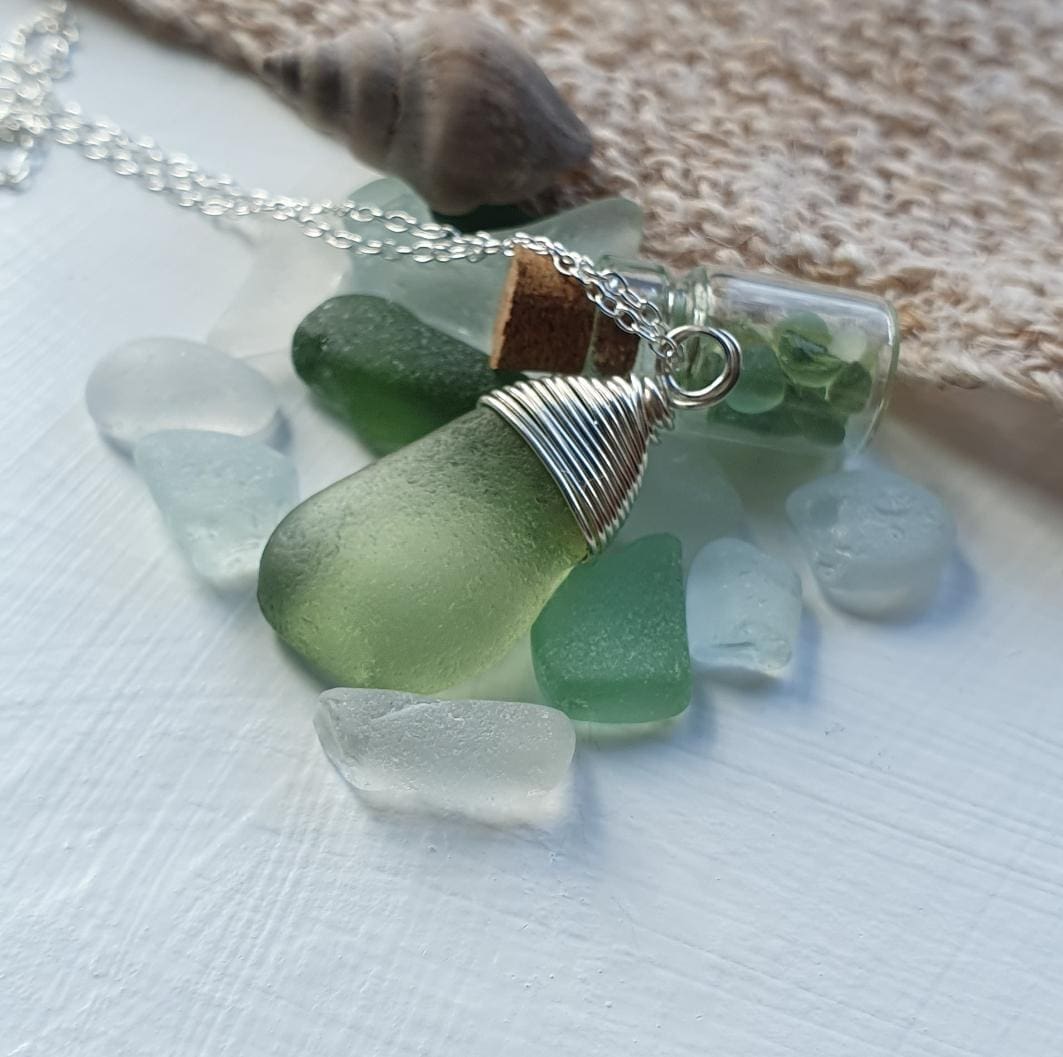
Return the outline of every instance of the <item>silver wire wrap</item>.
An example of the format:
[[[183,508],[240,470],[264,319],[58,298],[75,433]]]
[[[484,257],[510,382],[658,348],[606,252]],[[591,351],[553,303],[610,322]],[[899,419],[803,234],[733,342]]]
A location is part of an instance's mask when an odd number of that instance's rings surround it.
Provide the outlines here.
[[[657,379],[637,375],[604,378],[568,375],[547,376],[497,389],[481,397],[478,403],[495,411],[525,439],[547,468],[569,506],[593,556],[606,547],[625,520],[641,486],[651,442],[661,429],[673,426],[675,408],[712,405],[724,399],[738,381],[741,367],[741,347],[730,331],[688,325],[675,328],[668,334],[678,347],[691,338],[709,337],[719,345],[724,364],[719,374],[700,390],[683,389],[670,372],[659,370]]]
[[[549,258],[557,271],[580,282],[589,300],[621,329],[642,339],[652,352],[668,399],[677,407],[706,407],[734,385],[740,365],[736,342],[726,331],[698,328],[719,342],[726,363],[720,378],[699,390],[685,389],[676,376],[682,361],[679,336],[670,330],[659,306],[637,294],[620,273],[598,270],[591,259],[550,239],[521,232],[501,240],[487,232],[463,233],[451,225],[422,220],[401,211],[388,212],[348,200],[338,203],[274,195],[264,190],[247,190],[227,175],[211,175],[185,155],[166,152],[151,138],[131,135],[109,121],[85,119],[77,105],[61,103],[54,94],[54,83],[69,73],[71,49],[78,39],[78,30],[64,0],[49,0],[35,17],[0,46],[0,147],[10,147],[14,154],[6,167],[0,166],[0,188],[15,188],[27,181],[48,142],[76,148],[89,160],[97,161],[177,205],[212,217],[261,215],[296,224],[304,234],[351,253],[426,263],[476,261],[497,254],[512,256],[518,246]],[[375,222],[389,232],[409,235],[410,241],[368,238],[346,226]]]
[[[661,428],[671,425],[674,410],[655,379],[637,376],[604,378],[559,375],[524,381],[487,393],[479,402],[496,412],[524,438],[546,466],[572,511],[592,555],[602,551],[624,521],[639,490],[647,461],[649,445]]]

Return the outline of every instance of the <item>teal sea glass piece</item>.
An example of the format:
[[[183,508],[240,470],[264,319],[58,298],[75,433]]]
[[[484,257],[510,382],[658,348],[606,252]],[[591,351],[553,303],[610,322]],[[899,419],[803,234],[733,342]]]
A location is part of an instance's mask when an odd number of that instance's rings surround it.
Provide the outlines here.
[[[616,723],[637,723],[665,719],[684,711],[692,695],[692,679],[687,640],[683,577],[679,540],[663,534],[644,538],[623,549],[609,551],[594,562],[574,569],[531,628],[533,657],[537,680],[547,700],[576,720]]]
[[[465,680],[500,658],[530,625],[571,568],[586,556],[587,544],[552,477],[526,442],[492,410],[479,408],[312,497],[289,514],[270,538],[261,561],[258,596],[262,612],[284,641],[316,667],[344,685],[431,693]]]
[[[461,261],[447,264],[426,264],[407,259],[387,260],[373,256],[352,256],[345,291],[379,295],[397,301],[429,325],[485,353],[490,350],[492,330],[510,259],[497,253],[474,262]],[[605,254],[633,256],[638,250],[642,235],[643,214],[637,203],[621,198],[609,198],[582,205],[551,217],[492,232],[500,239],[518,230],[558,240],[595,260]],[[400,210],[428,222],[433,219],[427,204],[399,180],[387,178],[372,182],[352,193],[355,201],[390,211]],[[381,223],[358,225],[358,233],[370,238],[397,238]]]
[[[348,295],[328,300],[304,318],[293,338],[292,357],[296,373],[330,409],[348,421],[374,454],[388,454],[471,410],[484,392],[522,379],[520,374],[492,370],[480,352],[425,325],[400,305],[372,296]]]

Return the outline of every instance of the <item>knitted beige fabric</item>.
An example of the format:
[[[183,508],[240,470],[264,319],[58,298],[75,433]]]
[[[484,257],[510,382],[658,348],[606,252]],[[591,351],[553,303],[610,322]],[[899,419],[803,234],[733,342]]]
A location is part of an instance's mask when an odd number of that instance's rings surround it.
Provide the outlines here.
[[[911,377],[966,386],[988,383],[1063,403],[1063,2],[1053,0],[467,0],[459,8],[478,11],[509,27],[545,68],[597,139],[593,173],[569,197],[615,192],[639,200],[647,212],[646,255],[683,269],[699,263],[778,271],[881,293],[898,306],[903,332],[902,372]],[[299,39],[369,22],[391,22],[448,5],[430,0],[119,0],[143,19],[230,62],[257,70],[266,52]]]

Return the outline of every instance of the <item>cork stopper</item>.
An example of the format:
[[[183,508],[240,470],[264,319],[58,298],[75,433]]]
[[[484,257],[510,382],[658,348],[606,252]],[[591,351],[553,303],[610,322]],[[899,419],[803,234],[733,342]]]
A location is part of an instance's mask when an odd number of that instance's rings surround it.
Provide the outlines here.
[[[554,373],[579,374],[583,371],[588,351],[593,346],[593,365],[602,374],[629,373],[634,365],[639,339],[622,331],[590,302],[582,285],[573,277],[560,274],[549,259],[524,247],[517,247],[511,261],[494,326],[490,364],[495,369],[540,371]]]

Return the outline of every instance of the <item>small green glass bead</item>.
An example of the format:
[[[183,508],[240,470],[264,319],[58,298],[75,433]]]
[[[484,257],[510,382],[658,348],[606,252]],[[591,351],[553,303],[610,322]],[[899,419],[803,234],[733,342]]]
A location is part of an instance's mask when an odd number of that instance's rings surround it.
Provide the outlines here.
[[[569,570],[586,556],[587,545],[560,491],[535,453],[494,411],[481,407],[310,498],[285,517],[267,544],[260,566],[258,600],[266,619],[293,649],[340,685],[432,693],[465,680],[497,660],[527,630]]]
[[[865,408],[870,398],[872,387],[872,378],[866,368],[859,363],[854,362],[845,365],[828,384],[826,391],[826,400],[833,410],[847,415],[857,413]]]
[[[822,317],[812,312],[794,312],[786,316],[775,325],[773,333],[777,342],[785,334],[797,335],[825,348],[829,348],[832,339],[830,329]]]
[[[825,447],[838,447],[845,441],[846,415],[838,413],[820,394],[806,389],[791,388],[788,392],[785,406],[799,434],[817,445]]]
[[[637,723],[665,719],[684,711],[691,698],[692,680],[687,641],[684,587],[679,540],[664,534],[645,537],[624,549],[610,551],[592,563],[573,569],[532,627],[532,649],[536,677],[547,700],[574,719],[610,723]]]
[[[725,403],[711,409],[708,414],[711,421],[716,424],[767,436],[784,437],[797,436],[801,432],[795,421],[788,405],[784,403],[758,414],[747,414],[734,410]]]
[[[787,317],[776,325],[774,333],[779,364],[782,370],[792,382],[803,387],[817,388],[826,385],[843,366],[843,362],[829,353],[831,339],[829,329],[821,318],[811,313],[799,313]]]
[[[736,411],[747,414],[756,414],[771,410],[781,404],[785,396],[787,379],[780,366],[774,350],[757,331],[747,328],[735,333],[742,348],[742,370],[738,381],[725,402]]]
[[[786,437],[803,438],[818,447],[836,447],[844,442],[846,426],[845,417],[836,412],[822,397],[812,391],[788,387],[783,404],[764,412],[755,414],[743,414],[723,404],[709,410],[709,418],[714,424],[768,437]]]
[[[787,380],[779,366],[776,355],[769,342],[761,333],[749,325],[732,321],[715,321],[711,324],[728,330],[738,341],[742,349],[742,369],[738,382],[726,399],[727,405],[742,413],[753,414],[768,410],[782,403],[786,390]],[[676,372],[677,379],[685,388],[696,389],[704,387],[720,375],[723,368],[723,358],[715,341],[706,337],[691,346],[693,350]]]
[[[843,324],[831,335],[830,350],[831,354],[846,363],[862,362],[870,354],[873,360],[874,351],[870,347],[867,333],[859,327]]]
[[[472,409],[483,393],[521,379],[522,375],[492,370],[481,352],[424,324],[403,307],[379,297],[364,295],[347,295],[327,300],[304,319],[294,334],[292,355],[295,372],[329,408],[349,422],[373,454],[387,454],[429,433]]]

